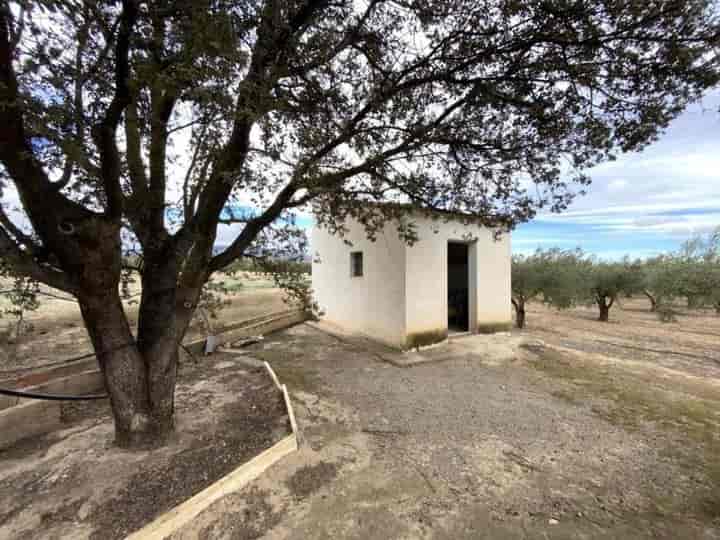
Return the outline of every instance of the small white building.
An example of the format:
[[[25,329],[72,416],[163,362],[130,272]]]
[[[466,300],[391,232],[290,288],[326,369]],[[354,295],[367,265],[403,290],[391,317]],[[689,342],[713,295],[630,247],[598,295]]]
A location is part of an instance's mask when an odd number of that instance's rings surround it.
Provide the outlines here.
[[[454,332],[486,333],[509,330],[511,326],[511,257],[510,234],[505,232],[497,238],[492,229],[462,223],[450,214],[413,210],[408,210],[407,219],[414,223],[419,240],[410,246],[398,236],[398,221],[388,221],[373,241],[369,240],[363,225],[352,220],[345,224],[348,230],[343,238],[317,226],[313,229],[312,238],[313,261],[312,268],[312,285],[323,320],[398,348],[406,349],[442,341]]]

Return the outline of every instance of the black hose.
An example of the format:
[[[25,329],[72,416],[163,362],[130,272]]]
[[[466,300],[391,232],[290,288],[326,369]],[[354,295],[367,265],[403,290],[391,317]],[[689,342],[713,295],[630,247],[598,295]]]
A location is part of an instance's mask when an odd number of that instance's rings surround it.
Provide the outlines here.
[[[95,400],[104,399],[109,396],[106,394],[94,394],[81,396],[67,395],[46,394],[16,390],[4,389],[0,388],[0,395],[41,400],[62,401],[72,401]]]

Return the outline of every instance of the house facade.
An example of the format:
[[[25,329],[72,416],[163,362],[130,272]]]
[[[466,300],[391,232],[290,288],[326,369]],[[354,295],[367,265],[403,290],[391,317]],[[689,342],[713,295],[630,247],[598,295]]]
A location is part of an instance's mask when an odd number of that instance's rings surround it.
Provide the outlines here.
[[[388,221],[373,241],[368,239],[364,227],[355,221],[346,222],[348,233],[342,238],[318,227],[313,228],[312,249],[315,255],[312,266],[312,284],[317,302],[326,321],[392,346],[404,349],[427,345],[444,340],[452,333],[485,333],[508,330],[511,326],[511,249],[509,232],[496,238],[493,229],[464,224],[448,215],[438,216],[427,212],[412,211],[408,218],[415,226],[419,239],[411,247],[398,237],[397,222]]]

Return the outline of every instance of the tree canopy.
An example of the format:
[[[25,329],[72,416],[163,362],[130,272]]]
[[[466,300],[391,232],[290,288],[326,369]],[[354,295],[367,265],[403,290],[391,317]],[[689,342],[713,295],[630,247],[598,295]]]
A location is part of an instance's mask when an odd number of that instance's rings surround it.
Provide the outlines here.
[[[566,309],[576,304],[583,295],[588,262],[581,250],[568,251],[555,248],[546,250],[539,249],[531,255],[515,255],[512,259],[512,301],[516,317],[516,325],[519,329],[524,327],[526,318],[526,302],[538,299],[547,305],[560,309]]]
[[[676,257],[683,268],[682,276],[678,284],[678,295],[686,296],[691,303],[710,305],[720,314],[720,226],[714,230],[706,235],[698,234],[684,243]]]
[[[370,206],[368,201],[391,201],[465,213],[467,221],[506,229],[532,218],[539,209],[563,210],[589,181],[584,170],[621,152],[640,150],[659,135],[667,123],[718,81],[718,16],[711,0],[637,2],[553,0],[539,2],[455,0],[245,0],[155,1],[1,0],[0,5],[0,177],[6,202],[17,196],[19,210],[0,209],[0,255],[16,272],[76,296],[106,378],[121,443],[131,443],[135,435],[171,429],[177,348],[209,277],[239,257],[286,257],[304,248],[302,231],[293,224],[293,211],[315,205],[317,225],[342,234],[344,218],[352,213],[372,232],[381,222],[402,212],[401,205]],[[117,294],[125,246],[132,245],[142,258],[142,294],[137,335],[131,333]],[[226,225],[233,234],[219,250],[215,240]]]
[[[599,320],[605,322],[609,321],[609,311],[620,295],[640,292],[643,288],[643,279],[642,266],[639,262],[632,263],[628,260],[619,262],[594,261],[587,269],[584,276],[584,296],[587,302],[597,304],[599,311]]]

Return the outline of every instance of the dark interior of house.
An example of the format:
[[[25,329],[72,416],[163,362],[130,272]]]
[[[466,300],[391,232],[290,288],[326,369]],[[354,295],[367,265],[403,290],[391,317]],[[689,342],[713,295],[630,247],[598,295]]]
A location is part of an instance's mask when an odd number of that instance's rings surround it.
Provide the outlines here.
[[[449,331],[468,331],[469,327],[468,273],[468,244],[451,242],[448,245],[448,327]]]

